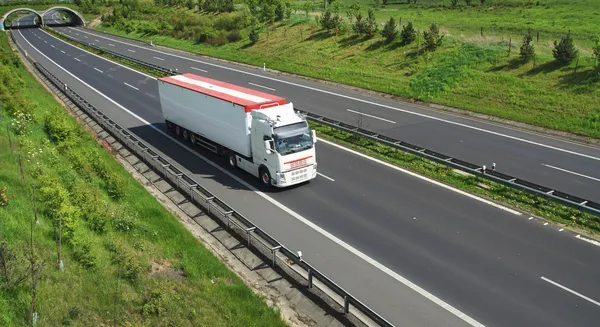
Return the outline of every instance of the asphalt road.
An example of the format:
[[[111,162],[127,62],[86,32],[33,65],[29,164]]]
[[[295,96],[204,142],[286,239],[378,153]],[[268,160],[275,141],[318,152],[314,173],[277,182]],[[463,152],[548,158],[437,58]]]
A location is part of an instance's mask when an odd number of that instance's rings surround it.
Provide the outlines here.
[[[498,125],[425,109],[421,106],[397,102],[377,96],[369,96],[342,88],[262,71],[203,57],[188,55],[178,51],[147,46],[141,43],[83,28],[64,27],[56,29],[81,41],[92,43],[122,54],[135,57],[144,61],[183,72],[189,72],[249,87],[287,97],[298,108],[355,125],[360,112],[365,128],[480,165],[490,166],[495,162],[499,171],[594,201],[600,202],[600,149],[533,134]]]
[[[450,190],[321,142],[317,146],[320,173],[325,174],[309,184],[283,191],[273,191],[261,196],[212,166],[203,164],[192,154],[118,108],[52,64],[32,48],[30,44],[65,69],[159,129],[164,129],[155,80],[84,52],[36,29],[16,31],[16,37],[29,53],[114,119],[184,167],[216,194],[292,249],[302,250],[306,259],[398,326],[459,326],[460,321],[401,284],[395,274],[399,274],[449,303],[482,324],[489,326],[596,326],[600,315],[600,286],[597,282],[600,275],[599,247],[576,239],[570,234],[545,226]],[[395,272],[386,275],[298,219],[298,214]],[[242,172],[235,172],[235,176],[259,189],[259,181]],[[283,205],[297,214],[287,214],[282,210]],[[569,292],[551,282],[558,283],[577,294]],[[212,160],[222,160],[198,151]],[[282,206],[272,205],[270,199],[278,201]]]

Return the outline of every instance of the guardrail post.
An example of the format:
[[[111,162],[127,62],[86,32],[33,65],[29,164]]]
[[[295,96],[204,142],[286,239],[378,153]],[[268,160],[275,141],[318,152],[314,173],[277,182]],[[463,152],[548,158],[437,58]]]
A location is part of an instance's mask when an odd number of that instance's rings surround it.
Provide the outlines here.
[[[255,229],[257,228],[255,227],[251,227],[246,229],[247,238],[248,248],[250,248],[250,241],[251,243],[250,236],[250,232],[254,230]]]
[[[276,253],[281,247],[281,245],[280,245],[271,249],[272,255],[272,267],[275,268],[276,264]]]
[[[313,280],[312,282],[313,277],[313,273],[312,269],[309,268],[308,271],[308,288],[312,288],[313,284]]]
[[[349,297],[346,293],[346,295],[344,295],[344,312],[346,315],[349,311]]]

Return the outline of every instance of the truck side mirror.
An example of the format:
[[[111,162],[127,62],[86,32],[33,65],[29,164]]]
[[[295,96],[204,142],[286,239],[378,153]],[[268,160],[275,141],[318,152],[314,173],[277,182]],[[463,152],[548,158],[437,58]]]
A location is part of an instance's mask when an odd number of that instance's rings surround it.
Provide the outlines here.
[[[313,143],[317,143],[316,131],[314,130],[312,130]]]
[[[267,153],[269,154],[273,153],[273,151],[270,144],[270,141],[266,140],[267,141],[264,141],[265,148]]]

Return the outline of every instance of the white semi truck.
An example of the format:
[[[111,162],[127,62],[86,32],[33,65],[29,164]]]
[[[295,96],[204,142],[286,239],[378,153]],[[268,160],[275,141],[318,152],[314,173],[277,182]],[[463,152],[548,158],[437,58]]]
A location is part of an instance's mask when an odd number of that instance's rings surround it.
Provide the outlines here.
[[[315,149],[316,137],[315,131],[310,129],[306,119],[294,110],[292,103],[286,103],[286,99],[254,90],[192,74],[187,73],[158,79],[158,88],[162,112],[168,129],[174,131],[176,135],[194,144],[202,146],[220,155],[228,155],[230,166],[240,168],[256,176],[267,186],[286,187],[311,180],[317,176],[317,166]]]

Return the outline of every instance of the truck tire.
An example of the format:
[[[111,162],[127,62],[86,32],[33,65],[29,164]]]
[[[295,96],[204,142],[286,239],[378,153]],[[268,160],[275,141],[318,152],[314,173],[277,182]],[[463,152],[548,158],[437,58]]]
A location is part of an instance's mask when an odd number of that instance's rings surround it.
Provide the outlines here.
[[[272,187],[271,180],[271,176],[268,170],[269,169],[263,168],[260,169],[260,179],[263,185],[267,187]]]
[[[181,137],[182,132],[182,128],[180,126],[176,125],[175,128],[175,132],[177,136],[177,137]]]
[[[183,130],[183,138],[186,142],[187,141],[189,140],[189,136],[190,132],[188,130],[184,129]]]
[[[232,168],[236,168],[237,166],[236,156],[234,152],[233,151],[229,151],[228,156],[228,160],[229,164]]]
[[[195,145],[197,140],[196,139],[196,138],[194,133],[190,133],[190,142]]]

